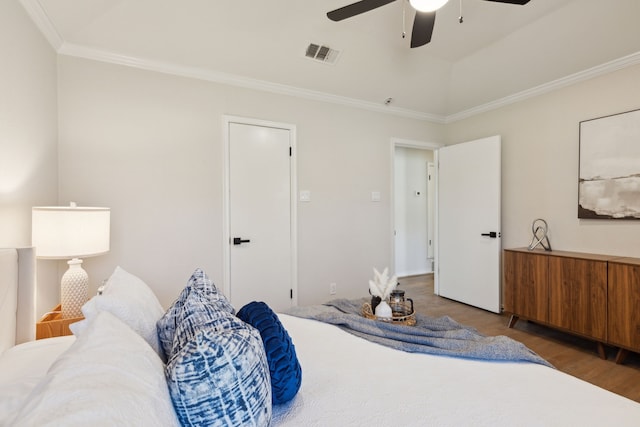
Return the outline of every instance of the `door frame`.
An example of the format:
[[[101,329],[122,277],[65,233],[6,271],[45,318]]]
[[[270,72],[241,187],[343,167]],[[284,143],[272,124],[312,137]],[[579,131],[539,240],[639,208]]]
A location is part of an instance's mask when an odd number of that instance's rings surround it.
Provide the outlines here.
[[[395,271],[395,254],[396,250],[395,245],[395,153],[396,147],[409,148],[424,150],[432,150],[434,155],[433,161],[436,166],[438,163],[438,149],[446,145],[442,143],[405,139],[392,137],[390,141],[390,204],[390,216],[391,262],[390,260],[391,271]],[[438,295],[438,226],[437,208],[438,192],[438,178],[437,174],[438,168],[436,167],[434,173],[434,187],[435,193],[433,194],[434,210],[434,234],[433,238],[434,258],[434,293]]]
[[[230,115],[222,115],[223,153],[223,221],[222,228],[223,280],[223,290],[225,295],[231,295],[230,270],[231,255],[230,212],[230,182],[229,178],[230,168],[230,133],[229,128],[232,123],[289,130],[291,151],[290,162],[290,221],[291,269],[290,273],[293,295],[291,306],[298,306],[297,255],[297,187],[296,146],[297,138],[296,125]]]

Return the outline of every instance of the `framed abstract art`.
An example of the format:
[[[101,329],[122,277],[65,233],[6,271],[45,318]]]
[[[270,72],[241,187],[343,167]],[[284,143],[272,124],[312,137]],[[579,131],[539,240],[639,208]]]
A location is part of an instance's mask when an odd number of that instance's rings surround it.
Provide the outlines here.
[[[585,219],[640,219],[640,109],[583,121],[579,124],[579,165],[578,218]]]

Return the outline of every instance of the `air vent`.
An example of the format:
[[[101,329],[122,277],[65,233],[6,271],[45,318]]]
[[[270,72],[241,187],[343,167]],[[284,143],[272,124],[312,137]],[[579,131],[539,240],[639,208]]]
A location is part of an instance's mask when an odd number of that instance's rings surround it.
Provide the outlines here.
[[[330,48],[330,47],[313,43],[310,43],[306,50],[305,56],[310,59],[329,64],[334,64],[337,60],[340,52],[336,50]]]

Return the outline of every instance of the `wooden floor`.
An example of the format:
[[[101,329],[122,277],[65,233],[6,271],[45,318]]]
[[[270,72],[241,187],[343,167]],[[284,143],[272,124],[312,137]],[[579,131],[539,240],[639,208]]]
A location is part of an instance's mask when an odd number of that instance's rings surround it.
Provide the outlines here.
[[[534,323],[521,320],[511,330],[507,327],[509,316],[496,314],[437,296],[433,294],[433,275],[399,278],[400,288],[406,290],[406,296],[413,299],[416,312],[435,317],[447,315],[460,323],[474,327],[485,335],[505,335],[523,343],[562,371],[640,403],[640,354],[630,352],[623,365],[617,365],[614,361],[617,349],[607,347],[607,360],[600,359],[597,352],[597,346],[594,342],[557,331]]]

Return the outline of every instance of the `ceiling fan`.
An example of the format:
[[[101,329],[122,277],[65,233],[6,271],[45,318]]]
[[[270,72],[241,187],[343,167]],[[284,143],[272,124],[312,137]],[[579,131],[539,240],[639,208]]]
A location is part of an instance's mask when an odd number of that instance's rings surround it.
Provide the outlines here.
[[[447,0],[409,0],[410,4],[416,11],[412,32],[410,47],[413,48],[424,45],[430,42],[435,22],[435,18],[436,10],[443,6],[449,1]],[[334,10],[327,13],[327,17],[333,21],[340,21],[369,11],[393,2],[397,0],[362,0]],[[530,0],[483,0],[488,1],[520,5],[526,5]]]

